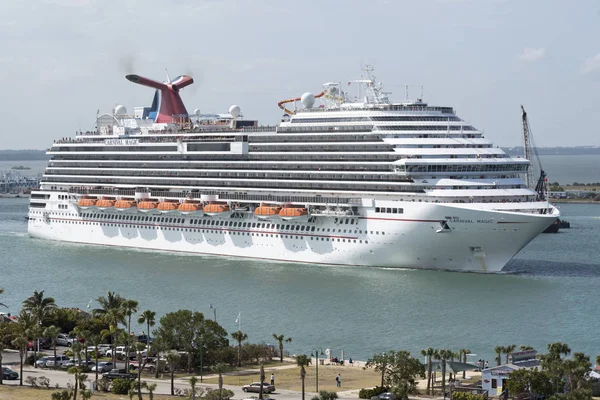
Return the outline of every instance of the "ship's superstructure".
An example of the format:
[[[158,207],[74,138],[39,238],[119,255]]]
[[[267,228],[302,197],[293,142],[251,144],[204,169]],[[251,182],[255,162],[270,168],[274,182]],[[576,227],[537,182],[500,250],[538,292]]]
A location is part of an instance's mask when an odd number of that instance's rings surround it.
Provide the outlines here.
[[[130,74],[128,80],[158,89],[152,107],[137,108],[131,116],[122,105],[96,119],[96,130],[56,141],[48,152],[51,157],[39,190],[32,193],[29,216],[30,236],[83,243],[308,263],[439,269],[491,272],[501,270],[514,255],[555,220],[559,212],[521,180],[530,162],[521,158],[511,158],[485,138],[480,131],[457,116],[451,107],[430,106],[421,100],[392,103],[368,70],[364,78],[350,83],[360,91],[355,100],[335,81],[325,84],[322,92],[315,96],[309,93],[279,103],[285,113],[279,126],[261,126],[242,117],[238,106],[232,106],[228,115],[188,115],[178,91],[194,81],[185,75],[163,84]]]

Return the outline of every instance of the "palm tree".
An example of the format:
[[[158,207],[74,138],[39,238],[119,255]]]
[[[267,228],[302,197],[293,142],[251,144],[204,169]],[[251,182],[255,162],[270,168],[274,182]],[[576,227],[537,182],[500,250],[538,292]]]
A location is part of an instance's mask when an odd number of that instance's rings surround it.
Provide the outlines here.
[[[439,350],[437,354],[435,355],[437,359],[441,360],[442,364],[442,391],[445,395],[446,373],[446,361],[451,359],[454,355],[454,353],[450,350],[446,349],[444,350]]]
[[[75,327],[72,331],[71,334],[72,334],[76,337],[75,341],[79,342],[79,338],[82,338],[84,343],[86,342],[88,338],[92,333],[90,329],[87,329],[87,320],[83,320],[85,321],[80,322],[80,325]],[[88,353],[87,346],[85,346],[83,350],[84,352],[86,362],[88,359]]]
[[[131,336],[131,317],[133,313],[137,312],[139,304],[139,302],[134,300],[126,299],[123,303],[123,310],[128,319],[127,322],[127,331],[128,339],[126,349],[126,370],[129,366],[129,350],[130,348],[129,343],[129,339]]]
[[[87,379],[87,375],[82,373],[83,371],[81,367],[79,367],[73,366],[75,367],[71,367],[66,371],[70,374],[74,375],[75,384],[73,394],[73,400],[77,400],[77,395],[78,387],[80,386],[84,389],[83,382]]]
[[[194,400],[196,399],[196,386],[198,382],[198,378],[196,376],[192,376],[189,380],[191,388],[191,399]]]
[[[155,325],[156,319],[156,312],[150,310],[146,310],[140,314],[137,320],[138,324],[147,324],[147,329],[146,334],[148,350],[147,353],[149,355],[151,354],[150,331],[150,327]],[[156,372],[156,378],[158,378],[158,371],[159,363],[157,358],[157,362],[155,370]],[[145,368],[145,362],[144,365]]]
[[[137,386],[138,400],[142,400],[142,396],[141,389],[142,388],[141,375],[144,365],[142,365],[143,351],[146,350],[146,344],[144,343],[138,342],[134,344],[134,349],[136,353],[136,359],[138,363],[137,374]]]
[[[305,367],[307,367],[311,362],[311,358],[304,354],[303,354],[296,356],[296,363],[300,368],[300,374],[302,385],[302,400],[305,400],[305,382],[306,372]]]
[[[61,333],[61,328],[53,325],[51,325],[45,329],[43,333],[44,337],[51,338],[53,349],[54,354],[54,358],[56,361],[57,353],[56,345],[56,341],[57,335]],[[55,363],[53,368],[56,369],[57,367],[56,363]]]
[[[81,364],[81,355],[83,348],[83,347],[82,343],[75,339],[71,347],[71,350],[73,354],[73,359],[77,359],[79,367]]]
[[[230,367],[226,364],[222,363],[218,363],[212,367],[213,372],[218,374],[219,397],[219,399],[222,399],[223,381],[223,379],[222,374],[228,371]]]
[[[118,341],[119,336],[122,332],[123,331],[119,328],[113,325],[109,325],[109,329],[103,329],[100,333],[100,334],[102,338],[111,337],[112,339],[112,347],[111,356],[113,364],[117,363],[116,362],[116,348],[118,344],[119,340]]]
[[[12,345],[18,349],[20,358],[20,372],[19,376],[20,380],[20,386],[23,386],[23,368],[24,358],[27,351],[28,341],[28,337],[23,334],[21,334],[11,341]]]
[[[0,302],[0,306],[2,306],[6,308],[7,308],[9,307],[5,304]],[[3,294],[4,293],[4,289],[2,288],[0,288],[0,294]]]
[[[2,369],[2,354],[5,350],[5,344],[4,346],[5,340],[10,337],[9,336],[6,324],[1,324],[0,322],[0,372]],[[0,373],[0,385],[4,384],[3,383],[3,375],[4,374]]]
[[[283,354],[284,344],[283,346],[284,341],[288,343],[292,342],[292,337],[286,338],[283,334],[279,335],[273,333],[273,338],[277,341],[279,345],[280,357],[280,362],[283,362]]]
[[[426,391],[429,396],[431,391],[432,377],[432,360],[437,351],[431,347],[426,349],[421,350],[421,355],[423,355],[426,359],[428,376],[427,377],[427,387]],[[383,385],[383,378],[382,380],[382,387]]]
[[[36,289],[32,295],[23,301],[23,309],[31,314],[34,318],[36,323],[39,328],[35,333],[33,340],[39,340],[41,333],[41,328],[45,321],[56,308],[56,304],[54,298],[50,297],[44,297],[44,291],[38,292]],[[37,356],[38,346],[34,345],[34,367],[38,367],[35,363]]]
[[[504,351],[506,355],[506,362],[504,363],[508,364],[509,360],[509,355],[513,353],[515,350],[517,346],[514,344],[512,344],[505,347],[504,346]]]
[[[170,375],[171,383],[171,396],[175,396],[174,387],[174,373],[175,369],[179,362],[180,358],[180,354],[176,351],[172,350],[173,351],[168,352],[166,356],[166,359],[169,366]]]
[[[89,336],[89,342],[94,346],[95,360],[95,365],[98,365],[99,355],[98,344],[102,343],[103,337],[100,335],[96,334]],[[98,368],[95,368],[95,382],[94,384],[96,388],[97,386],[99,373]]]
[[[263,387],[265,379],[265,375],[264,366],[261,362],[260,369],[260,383],[259,396],[259,400],[263,400]]]
[[[501,356],[503,352],[504,354],[504,347],[502,346],[495,346],[494,351],[496,353],[497,357],[496,356],[497,365],[500,366],[501,364]]]
[[[469,349],[461,348],[458,353],[459,355],[459,361],[463,363],[467,363],[467,355],[471,353],[471,350]],[[466,379],[466,371],[463,371],[463,379]]]
[[[144,382],[144,385],[148,391],[148,396],[149,400],[153,400],[153,393],[156,389],[157,385],[156,383],[150,383]]]
[[[156,319],[156,312],[149,310],[145,310],[147,311],[142,312],[138,318],[137,322],[139,323],[137,324],[147,324],[147,335],[148,343],[146,344],[150,345],[150,327],[155,325]]]
[[[237,331],[232,333],[231,334],[232,338],[238,342],[238,367],[241,367],[241,358],[242,342],[247,339],[248,339],[248,335],[240,330]]]
[[[125,324],[125,314],[123,306],[125,299],[113,292],[108,291],[106,297],[102,296],[97,298],[96,301],[100,304],[101,308],[93,310],[93,315],[104,319],[108,323],[112,338],[113,350],[113,363],[116,363],[116,355],[114,350],[116,349],[117,336],[119,332],[118,323]]]

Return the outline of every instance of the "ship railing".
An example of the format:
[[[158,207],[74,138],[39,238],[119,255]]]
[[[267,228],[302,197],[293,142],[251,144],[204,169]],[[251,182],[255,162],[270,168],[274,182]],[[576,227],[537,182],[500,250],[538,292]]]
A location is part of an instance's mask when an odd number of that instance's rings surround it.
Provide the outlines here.
[[[70,187],[68,192],[73,194],[90,195],[95,195],[118,196],[135,196],[135,191],[126,189],[122,190],[116,189],[100,189],[80,188],[76,188]]]
[[[300,110],[299,113],[312,112],[350,111],[434,111],[446,114],[454,114],[453,107],[426,106],[422,105],[411,105],[389,104],[373,104],[369,106],[359,107],[337,107],[309,108]]]
[[[199,199],[206,195],[218,196],[219,201],[263,202],[284,203],[316,204],[335,205],[356,205],[362,202],[361,198],[343,197],[309,196],[283,196],[260,194],[249,194],[235,193],[216,191],[205,191],[201,192],[195,191],[181,191],[179,192],[150,190],[150,197],[155,198],[184,198]],[[69,193],[75,194],[86,195],[123,196],[135,196],[136,190],[99,189],[77,188],[69,188]]]
[[[308,204],[312,203],[317,204],[333,204],[337,205],[352,204],[361,204],[361,198],[324,197],[322,196],[280,196],[272,195],[250,194],[242,194],[217,192],[219,199],[223,200],[240,201],[254,201],[280,203],[295,203]]]

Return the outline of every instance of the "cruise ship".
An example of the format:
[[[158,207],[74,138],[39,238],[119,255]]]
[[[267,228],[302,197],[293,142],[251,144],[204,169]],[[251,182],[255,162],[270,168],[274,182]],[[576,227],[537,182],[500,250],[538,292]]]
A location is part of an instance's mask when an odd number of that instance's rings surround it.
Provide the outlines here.
[[[27,230],[31,237],[77,243],[299,263],[486,272],[500,272],[513,256],[555,221],[560,213],[541,194],[528,187],[522,179],[530,164],[527,159],[510,157],[484,137],[482,132],[456,115],[453,107],[428,105],[421,99],[392,102],[370,69],[366,68],[361,79],[348,82],[327,82],[318,94],[307,93],[278,103],[284,114],[278,126],[263,126],[243,116],[238,106],[232,106],[226,114],[188,113],[179,92],[194,81],[187,75],[159,82],[136,75],[126,75],[129,81],[155,90],[151,107],[136,107],[131,115],[122,104],[96,118],[94,129],[55,141],[47,154],[51,157],[38,190],[31,193]]]

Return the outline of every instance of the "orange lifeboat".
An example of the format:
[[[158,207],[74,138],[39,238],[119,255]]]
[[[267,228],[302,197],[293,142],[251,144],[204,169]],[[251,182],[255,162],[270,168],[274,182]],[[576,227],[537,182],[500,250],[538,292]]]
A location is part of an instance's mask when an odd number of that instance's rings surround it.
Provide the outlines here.
[[[278,216],[282,207],[278,205],[262,205],[258,207],[257,207],[254,212],[257,217],[262,218],[266,218],[276,216]]]
[[[179,202],[173,201],[163,201],[158,204],[158,205],[157,209],[162,213],[167,213],[175,211],[177,211]]]
[[[203,208],[201,204],[198,202],[189,201],[185,201],[185,202],[179,205],[178,210],[183,214],[198,214],[203,212]]]
[[[88,196],[82,198],[78,201],[78,205],[80,208],[87,209],[93,207],[96,205],[97,199],[93,197],[86,197]]]
[[[115,202],[114,206],[117,210],[121,211],[125,211],[131,209],[136,206],[136,202],[134,200],[128,199],[122,199]]]
[[[151,200],[141,200],[137,205],[138,210],[142,212],[149,212],[154,211],[156,210],[159,203],[157,201]]]
[[[225,214],[230,212],[230,208],[228,204],[224,203],[210,203],[206,205],[203,208],[204,213],[208,215],[220,215]]]
[[[302,207],[285,207],[279,212],[279,216],[283,219],[286,220],[290,220],[302,217],[308,215],[308,211],[306,208]]]
[[[114,199],[106,198],[102,198],[96,202],[96,207],[99,209],[103,210],[109,208],[114,207],[115,201]]]

